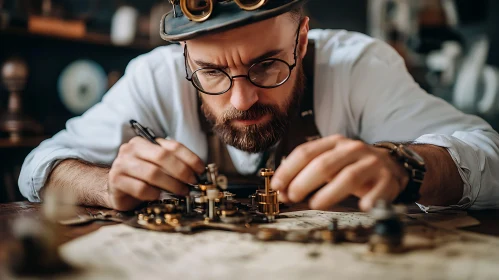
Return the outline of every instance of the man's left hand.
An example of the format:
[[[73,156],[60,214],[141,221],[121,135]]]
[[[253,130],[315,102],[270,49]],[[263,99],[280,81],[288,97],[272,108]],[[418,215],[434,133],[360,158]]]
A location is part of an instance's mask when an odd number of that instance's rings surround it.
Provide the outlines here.
[[[276,171],[271,182],[272,189],[280,191],[279,198],[281,202],[299,202],[310,196],[309,205],[311,209],[327,210],[350,195],[354,195],[360,198],[359,207],[364,211],[371,209],[377,200],[382,199],[392,202],[406,186],[409,179],[408,173],[396,159],[390,155],[387,149],[377,148],[361,141],[348,139],[340,135],[335,135],[323,138],[300,145],[284,160]]]

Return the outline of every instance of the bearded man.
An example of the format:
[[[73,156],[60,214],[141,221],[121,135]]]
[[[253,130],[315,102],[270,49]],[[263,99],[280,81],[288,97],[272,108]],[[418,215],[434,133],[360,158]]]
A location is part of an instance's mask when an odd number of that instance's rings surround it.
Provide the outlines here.
[[[260,168],[269,165],[277,167],[270,186],[278,191],[281,202],[308,201],[311,209],[327,209],[351,195],[359,197],[359,208],[369,210],[378,199],[408,203],[416,202],[429,211],[451,207],[481,209],[499,207],[499,171],[499,135],[485,122],[477,117],[463,114],[445,102],[423,91],[410,76],[401,57],[387,44],[357,33],[329,30],[309,30],[309,18],[302,14],[303,0],[270,0],[209,1],[175,0],[172,12],[165,15],[161,23],[161,35],[165,40],[178,43],[158,48],[133,60],[129,65],[124,76],[106,95],[102,101],[81,116],[68,121],[66,129],[41,144],[25,160],[19,182],[21,192],[31,201],[40,201],[47,190],[73,194],[80,204],[130,210],[143,201],[156,200],[163,190],[184,196],[208,162],[217,162],[222,172],[231,175],[236,183],[241,178],[252,179]],[[157,145],[135,135],[129,124],[132,118],[155,132]]]

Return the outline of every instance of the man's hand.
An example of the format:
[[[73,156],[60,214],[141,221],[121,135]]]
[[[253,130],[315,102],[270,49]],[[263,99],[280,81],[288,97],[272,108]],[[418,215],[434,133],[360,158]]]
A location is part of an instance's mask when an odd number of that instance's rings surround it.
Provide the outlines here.
[[[390,155],[388,150],[371,146],[360,141],[348,139],[339,135],[335,135],[303,144],[296,148],[280,165],[272,179],[271,184],[273,189],[280,191],[280,200],[284,202],[300,202],[317,190],[311,197],[309,203],[310,208],[326,210],[351,195],[361,198],[358,206],[364,211],[370,210],[378,199],[393,201],[408,183],[409,177],[404,168]]]
[[[110,202],[113,208],[123,211],[132,209],[138,205],[141,201],[148,201],[158,199],[161,190],[169,191],[178,195],[185,195],[189,192],[185,183],[196,184],[195,173],[200,174],[204,171],[205,166],[201,159],[195,154],[183,145],[175,141],[162,139],[156,139],[160,146],[153,144],[146,140],[140,137],[135,137],[128,143],[122,145],[109,173],[108,188],[110,198]]]

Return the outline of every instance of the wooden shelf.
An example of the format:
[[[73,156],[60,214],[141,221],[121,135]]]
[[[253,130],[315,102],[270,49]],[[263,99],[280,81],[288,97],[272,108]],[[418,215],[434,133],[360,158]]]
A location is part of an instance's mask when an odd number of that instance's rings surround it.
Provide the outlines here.
[[[113,44],[111,40],[109,35],[105,34],[95,33],[88,33],[82,37],[67,37],[55,34],[38,33],[34,33],[22,28],[9,28],[5,29],[0,29],[0,34],[11,35],[36,39],[39,38],[46,38],[71,42],[78,42],[95,45],[107,46],[126,49],[145,51],[149,51],[160,45],[154,46],[150,44],[148,40],[143,39],[139,39],[129,45],[117,45]],[[165,45],[167,44],[165,41]]]
[[[13,142],[8,138],[0,138],[0,149],[7,148],[28,148],[32,147],[33,148],[37,146],[43,141],[49,138],[49,136],[34,136],[30,137],[23,138],[19,141],[15,142]]]

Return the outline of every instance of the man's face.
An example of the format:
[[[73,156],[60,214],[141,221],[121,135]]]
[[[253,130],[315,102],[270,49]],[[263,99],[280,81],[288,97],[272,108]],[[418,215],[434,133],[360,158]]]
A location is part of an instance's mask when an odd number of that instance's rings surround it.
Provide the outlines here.
[[[298,109],[304,86],[304,76],[301,61],[306,52],[308,27],[308,18],[301,22],[300,29],[300,37],[297,49],[297,65],[291,73],[289,80],[281,86],[271,89],[266,89],[255,86],[245,78],[237,78],[233,80],[232,88],[227,92],[221,95],[208,95],[200,92],[202,100],[202,110],[208,120],[212,123],[215,133],[227,144],[248,152],[261,152],[277,143],[283,135],[289,123],[290,118]],[[291,66],[295,61],[293,57],[298,26],[288,15],[283,15],[268,20],[218,34],[201,37],[187,42],[189,67],[193,70],[209,65],[223,70],[231,76],[248,75],[248,69],[257,58],[276,58],[284,60]]]

